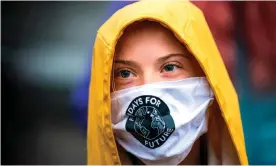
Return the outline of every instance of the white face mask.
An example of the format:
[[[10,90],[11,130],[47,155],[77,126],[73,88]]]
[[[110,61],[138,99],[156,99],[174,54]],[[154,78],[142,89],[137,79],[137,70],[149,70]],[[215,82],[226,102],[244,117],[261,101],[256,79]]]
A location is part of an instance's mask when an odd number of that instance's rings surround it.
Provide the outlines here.
[[[112,102],[112,119],[114,134],[118,143],[126,150],[138,158],[146,164],[151,165],[155,164],[162,165],[177,165],[187,156],[196,140],[203,134],[207,132],[207,124],[206,111],[210,103],[213,99],[213,93],[205,77],[198,77],[175,81],[160,82],[116,91],[111,94]]]

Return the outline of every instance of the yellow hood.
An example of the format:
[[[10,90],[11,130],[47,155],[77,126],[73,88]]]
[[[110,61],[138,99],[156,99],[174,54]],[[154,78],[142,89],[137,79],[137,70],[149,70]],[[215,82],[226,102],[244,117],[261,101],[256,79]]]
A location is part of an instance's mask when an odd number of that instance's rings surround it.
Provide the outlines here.
[[[235,153],[240,164],[244,165],[248,165],[241,120],[238,99],[237,95],[229,77],[219,52],[207,24],[203,14],[198,8],[188,1],[152,1],[142,1],[129,5],[118,11],[107,21],[102,25],[98,31],[95,43],[92,64],[91,80],[89,94],[88,138],[87,140],[88,156],[88,164],[111,165],[123,164],[120,160],[118,151],[113,134],[111,119],[110,79],[115,46],[123,31],[127,26],[136,21],[143,20],[152,20],[160,23],[172,31],[182,43],[186,45],[189,50],[195,57],[205,73],[208,80],[215,94],[216,100],[219,106],[219,115],[214,114],[217,119],[220,115],[225,127],[225,129],[233,145],[233,151],[229,152],[228,145],[223,144],[226,141],[218,141],[218,139],[225,139],[222,132],[215,131],[212,135],[215,143],[211,144],[210,149],[215,148],[209,152],[215,155],[208,158],[214,161],[209,164],[231,164],[228,154]],[[214,123],[214,127],[220,130],[225,130],[218,126],[218,119]]]

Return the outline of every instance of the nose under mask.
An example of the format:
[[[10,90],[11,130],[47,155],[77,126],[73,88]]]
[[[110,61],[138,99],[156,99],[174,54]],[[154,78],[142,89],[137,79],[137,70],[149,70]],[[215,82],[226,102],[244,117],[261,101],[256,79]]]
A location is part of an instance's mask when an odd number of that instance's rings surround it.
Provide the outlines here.
[[[205,77],[196,77],[175,81],[161,82],[125,89],[111,93],[112,105],[112,119],[114,135],[118,143],[126,150],[138,158],[144,163],[150,165],[156,164],[165,165],[176,165],[184,160],[191,150],[194,143],[201,135],[207,132],[207,124],[206,111],[214,97],[213,93]]]

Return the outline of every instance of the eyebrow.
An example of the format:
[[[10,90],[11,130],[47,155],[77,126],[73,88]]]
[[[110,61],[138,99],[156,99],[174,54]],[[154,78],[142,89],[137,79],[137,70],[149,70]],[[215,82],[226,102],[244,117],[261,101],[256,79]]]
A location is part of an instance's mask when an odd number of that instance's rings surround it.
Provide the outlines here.
[[[131,66],[135,68],[140,68],[139,64],[134,61],[126,60],[114,60],[114,63],[118,63]]]
[[[157,61],[158,63],[162,63],[169,59],[173,57],[183,57],[187,59],[191,59],[192,57],[188,54],[189,55],[185,54],[177,53],[172,53],[174,54],[169,54],[163,57],[160,57]]]
[[[163,57],[158,58],[157,63],[162,63],[169,59],[173,57],[183,57],[189,59],[191,59],[191,56],[186,54],[176,53],[172,53],[174,54],[169,54]],[[119,60],[114,60],[114,63],[117,63],[126,65],[131,66],[138,69],[140,68],[140,65],[134,61],[127,60],[123,60],[117,59]]]

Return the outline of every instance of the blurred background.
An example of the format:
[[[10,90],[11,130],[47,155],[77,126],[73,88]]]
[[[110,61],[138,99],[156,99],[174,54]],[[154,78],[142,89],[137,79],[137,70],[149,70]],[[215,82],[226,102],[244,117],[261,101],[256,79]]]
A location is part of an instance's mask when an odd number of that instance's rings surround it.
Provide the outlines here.
[[[1,1],[1,115],[1,164],[77,164],[75,165],[86,164],[86,134],[87,112],[87,101],[92,50],[96,32],[102,23],[118,9],[133,2],[121,1],[51,2],[15,2]],[[276,2],[215,2],[195,1],[196,5],[203,10],[204,14],[217,43],[233,82],[239,95],[247,152],[250,164],[276,164],[276,73]]]

